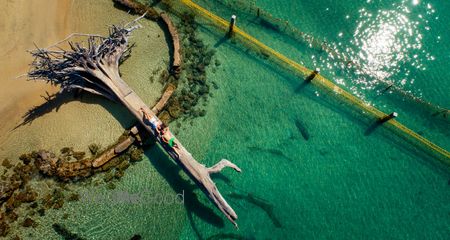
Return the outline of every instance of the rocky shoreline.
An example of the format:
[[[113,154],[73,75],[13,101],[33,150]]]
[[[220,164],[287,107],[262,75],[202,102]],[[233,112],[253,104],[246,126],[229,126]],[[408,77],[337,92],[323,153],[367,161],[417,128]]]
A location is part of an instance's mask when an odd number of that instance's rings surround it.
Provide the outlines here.
[[[213,96],[212,90],[219,88],[217,83],[208,80],[206,68],[211,67],[214,73],[221,64],[220,60],[214,58],[216,51],[206,44],[198,35],[198,24],[195,20],[195,16],[187,12],[181,13],[172,12],[179,17],[178,23],[173,23],[168,14],[164,12],[160,13],[152,7],[140,3],[134,0],[114,0],[115,3],[131,13],[142,15],[146,13],[146,18],[155,21],[160,21],[165,28],[171,39],[173,51],[172,60],[172,64],[169,70],[163,70],[159,77],[161,82],[173,84],[177,89],[171,98],[166,108],[162,110],[158,116],[162,120],[167,123],[179,118],[188,119],[205,116],[207,111],[203,108],[207,105],[208,98]],[[172,13],[171,1],[161,1],[159,6]],[[183,73],[180,69],[184,69]]]
[[[66,201],[79,201],[80,194],[72,189],[75,184],[89,184],[93,176],[100,174],[107,188],[115,189],[115,182],[123,177],[127,168],[142,159],[144,141],[149,136],[140,134],[145,132],[133,127],[130,131],[126,131],[112,146],[103,149],[97,144],[90,144],[88,153],[77,151],[69,147],[62,148],[58,154],[45,150],[34,151],[21,156],[19,163],[14,165],[7,159],[3,160],[0,168],[3,172],[0,183],[0,237],[13,236],[12,239],[19,239],[20,228],[38,227],[36,219],[45,215],[46,211],[50,209],[61,209]],[[159,103],[155,105],[160,118],[167,123],[178,118],[188,119],[203,116],[207,113],[198,105],[201,101],[205,107],[208,97],[212,97],[211,88],[218,88],[217,84],[207,81],[206,67],[214,65],[213,72],[220,64],[219,60],[213,61],[215,51],[205,44],[197,35],[197,24],[193,15],[183,14],[180,21],[177,25],[178,31],[167,15],[162,16],[154,9],[144,5],[131,5],[137,14],[147,13],[146,18],[154,21],[163,20],[168,31],[172,36],[174,52],[171,67],[159,76],[161,83],[165,83],[167,87]],[[61,224],[55,222],[57,233],[70,234]],[[45,185],[49,188],[44,191],[35,187],[31,182]],[[117,3],[136,2],[129,0],[113,0]],[[181,59],[183,59],[183,67],[185,71],[181,72]]]
[[[44,216],[46,210],[51,208],[56,209],[62,208],[65,201],[78,201],[80,197],[78,193],[70,190],[67,186],[81,182],[89,182],[89,178],[99,173],[103,173],[103,180],[109,189],[115,189],[114,180],[118,180],[123,177],[127,168],[131,165],[141,160],[143,155],[143,147],[149,136],[143,131],[139,131],[137,127],[133,127],[118,138],[115,144],[103,150],[97,143],[89,145],[90,156],[84,152],[80,152],[68,147],[62,148],[58,155],[46,150],[41,150],[21,155],[19,164],[13,165],[8,159],[4,159],[1,164],[4,169],[0,184],[0,237],[7,236],[12,225],[16,228],[25,227],[36,227],[37,225],[33,218],[23,216]],[[57,184],[50,189],[47,194],[40,194],[31,186],[30,181],[45,182],[48,178],[54,179]],[[174,90],[172,85],[168,85],[160,100],[155,106],[164,107]],[[25,215],[19,217],[20,207],[25,208]]]
[[[104,184],[108,184],[107,187],[111,189],[115,187],[112,180],[118,180],[123,177],[127,168],[132,164],[134,164],[142,159],[143,151],[141,147],[136,145],[132,145],[119,155],[117,155],[101,166],[95,168],[91,165],[97,158],[96,156],[101,155],[97,145],[91,145],[91,157],[84,158],[87,153],[74,151],[72,148],[63,148],[58,155],[45,150],[36,151],[28,154],[23,154],[20,158],[21,162],[13,166],[7,158],[1,162],[4,169],[0,184],[0,237],[6,237],[13,226],[17,232],[21,227],[37,227],[36,221],[32,218],[43,216],[48,209],[59,209],[63,207],[65,201],[77,201],[81,198],[76,191],[71,190],[74,185],[79,183],[84,184],[89,183],[91,177],[99,173],[103,173]],[[48,191],[35,188],[37,184],[47,185]],[[54,183],[48,185],[48,179],[53,179]],[[129,135],[128,130],[121,138]]]

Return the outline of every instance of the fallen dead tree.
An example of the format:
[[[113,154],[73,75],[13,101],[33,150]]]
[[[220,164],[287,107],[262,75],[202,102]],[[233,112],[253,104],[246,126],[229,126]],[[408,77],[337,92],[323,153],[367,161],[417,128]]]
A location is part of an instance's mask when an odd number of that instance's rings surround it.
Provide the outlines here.
[[[181,70],[181,62],[182,64],[181,55],[179,35],[177,30],[170,18],[165,12],[159,13],[153,8],[133,0],[112,0],[117,4],[126,8],[130,10],[136,14],[148,16],[147,18],[153,20],[161,20],[164,25],[169,33],[172,41],[172,45],[173,49],[171,72],[177,75]]]
[[[127,84],[119,75],[119,64],[122,57],[128,50],[128,39],[132,32],[140,27],[138,22],[143,16],[123,26],[112,26],[108,37],[88,36],[86,47],[78,43],[69,42],[70,50],[65,50],[61,48],[53,49],[44,49],[38,48],[30,53],[35,57],[28,75],[29,79],[41,79],[55,85],[59,85],[62,91],[71,91],[75,89],[79,89],[120,102],[131,112],[140,123],[156,140],[172,159],[174,159],[224,215],[236,226],[237,215],[220,193],[209,175],[218,172],[227,166],[239,172],[241,171],[236,165],[225,159],[209,168],[195,160],[192,156],[176,138],[173,142],[178,146],[176,151],[165,142],[159,134],[146,122],[141,110],[145,111],[150,117],[158,120],[157,116]]]

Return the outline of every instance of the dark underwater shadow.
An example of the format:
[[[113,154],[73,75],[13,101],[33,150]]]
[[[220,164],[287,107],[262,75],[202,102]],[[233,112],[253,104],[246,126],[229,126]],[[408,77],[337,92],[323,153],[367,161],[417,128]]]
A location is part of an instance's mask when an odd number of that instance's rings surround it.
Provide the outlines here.
[[[378,119],[372,123],[367,129],[364,133],[365,136],[368,136],[372,134],[376,129],[380,127],[383,123]]]
[[[152,164],[158,172],[169,184],[176,193],[180,193],[184,191],[184,206],[187,211],[189,219],[194,230],[199,237],[201,237],[194,223],[192,214],[194,214],[206,222],[216,227],[221,228],[225,227],[224,221],[221,216],[217,215],[210,206],[207,206],[201,203],[197,195],[194,190],[199,188],[194,184],[189,181],[191,180],[184,179],[181,174],[182,170],[174,161],[167,156],[159,146],[155,145],[144,152]]]
[[[231,39],[232,35],[228,33],[227,33],[222,37],[215,43],[213,47],[216,48],[220,47],[221,45],[225,43],[229,40]]]
[[[150,7],[154,7],[159,4],[162,0],[151,0]]]
[[[265,57],[262,53],[253,49],[245,47],[239,40],[235,41],[226,32],[220,31],[220,33],[213,30],[207,28],[206,26],[212,27],[211,26],[210,24],[206,24],[197,26],[205,32],[219,39],[213,46],[215,48],[221,47],[225,45],[231,50],[238,54],[240,54],[244,57],[249,59],[249,61],[254,61],[261,65],[263,69],[268,69],[273,72],[277,74],[281,78],[287,81],[285,82],[295,87],[298,82],[294,82],[292,81],[294,78],[288,74],[294,73],[295,79],[299,79],[298,78],[297,74],[289,70],[283,70],[280,73],[280,68],[275,64],[273,64],[273,60],[269,57]]]
[[[305,89],[307,85],[309,85],[310,82],[306,81],[306,79],[300,83],[295,89],[294,91],[296,94],[300,94],[303,90],[304,89]]]
[[[245,201],[259,208],[266,213],[269,218],[272,222],[274,226],[278,228],[282,228],[283,227],[280,220],[278,218],[275,213],[274,206],[266,200],[255,195],[251,193],[242,194],[240,193],[235,192],[235,193],[228,194],[229,197],[235,199]]]
[[[157,24],[163,32],[164,34],[164,38],[169,50],[169,65],[167,66],[173,66],[174,58],[174,48],[171,34],[170,33],[164,22],[161,20],[156,21]],[[179,37],[181,37],[181,35],[179,32]],[[181,41],[180,44],[181,46]]]
[[[211,178],[214,180],[216,180],[217,179],[222,181],[227,184],[227,185],[232,187],[232,182],[229,177],[228,177],[224,175],[221,172],[217,173],[211,174]]]

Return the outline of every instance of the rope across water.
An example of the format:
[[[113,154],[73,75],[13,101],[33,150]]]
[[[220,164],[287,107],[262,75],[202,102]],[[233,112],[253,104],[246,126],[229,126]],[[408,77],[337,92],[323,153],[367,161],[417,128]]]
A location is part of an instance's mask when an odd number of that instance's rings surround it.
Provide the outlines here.
[[[446,150],[442,148],[425,138],[411,130],[396,120],[390,120],[384,124],[391,129],[396,129],[395,133],[411,143],[424,149],[436,154],[438,159],[444,163],[450,166],[450,153]],[[282,66],[291,69],[304,76],[310,75],[313,71],[298,63],[290,59],[264,44],[241,29],[235,26],[232,33],[250,47],[254,48],[268,55],[273,57],[280,62]],[[367,104],[366,103],[335,84],[321,75],[317,75],[311,83],[315,86],[333,93],[344,100],[357,106],[362,110],[369,113],[377,118],[382,118],[388,115],[374,107]],[[229,22],[208,11],[190,0],[181,0],[181,3],[193,10],[208,20],[214,23],[219,27],[228,32]]]

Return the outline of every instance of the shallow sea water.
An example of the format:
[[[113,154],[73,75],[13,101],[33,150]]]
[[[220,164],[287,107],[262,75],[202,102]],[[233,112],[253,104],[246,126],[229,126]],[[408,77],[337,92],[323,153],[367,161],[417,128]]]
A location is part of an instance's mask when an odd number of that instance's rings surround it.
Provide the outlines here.
[[[263,239],[447,239],[450,220],[450,196],[448,168],[440,165],[436,159],[420,153],[384,128],[378,128],[369,136],[363,135],[368,127],[367,121],[357,113],[310,86],[296,92],[300,82],[295,76],[237,44],[229,41],[217,46],[218,57],[222,63],[219,71],[210,75],[221,86],[212,101],[218,104],[206,115],[217,127],[202,124],[180,134],[181,141],[194,144],[197,134],[203,133],[206,126],[209,131],[215,131],[204,158],[206,163],[212,164],[222,157],[230,158],[244,170],[240,176],[228,170],[218,180],[218,186],[239,215],[239,231],[225,222],[225,227],[194,217],[183,230],[182,239],[189,239],[195,236],[202,239],[215,239],[237,237]],[[342,31],[354,32],[360,22],[366,32],[382,23],[383,11],[398,11],[399,6],[411,8],[411,14],[404,13],[412,23],[405,24],[415,32],[423,34],[424,59],[419,60],[428,70],[418,70],[412,65],[416,49],[394,46],[400,49],[378,53],[369,48],[378,59],[381,69],[397,69],[390,78],[403,89],[442,107],[448,107],[449,82],[442,78],[442,62],[449,57],[441,50],[445,45],[435,43],[430,35],[441,35],[441,42],[449,36],[441,27],[447,6],[431,2],[432,8],[436,11],[428,20],[432,30],[425,35],[424,24],[417,16],[428,9],[428,3],[422,2],[417,5],[407,2],[380,1],[338,3],[334,1],[307,2],[273,1],[255,1],[262,9],[288,21],[309,34],[325,38],[329,42],[363,50],[371,44],[386,44],[381,40],[367,41],[363,44],[352,43],[353,36],[343,39],[329,37]],[[448,132],[448,119],[434,118],[415,101],[397,96],[395,92],[384,98],[375,94],[377,87],[363,88],[361,81],[379,80],[379,76],[372,73],[351,73],[347,70],[339,70],[339,65],[323,53],[300,43],[294,43],[284,35],[255,24],[255,18],[212,1],[194,1],[226,19],[237,11],[239,26],[268,45],[311,68],[320,67],[324,75],[334,81],[345,78],[342,86],[386,112],[394,109],[400,113],[399,121],[447,149],[450,143]],[[203,36],[213,45],[218,45],[223,36],[205,24]],[[366,20],[361,12],[365,8],[381,13],[382,17]],[[397,55],[399,50],[406,56],[397,63],[400,67],[383,61],[391,59],[389,55]],[[295,123],[296,119],[309,131],[310,139],[305,141]],[[344,19],[346,15],[352,16],[355,22],[351,24],[335,21],[337,15]],[[395,44],[404,44],[403,34],[393,34]],[[402,85],[404,71],[409,71],[413,77]],[[374,67],[367,59],[355,57],[355,61]],[[435,60],[427,59],[427,53],[434,56]],[[364,36],[359,36],[358,41],[365,41]],[[270,214],[263,209],[273,209]],[[358,81],[350,76],[361,77]],[[434,21],[430,18],[442,16]]]
[[[62,239],[51,226],[55,223],[62,224],[69,230],[87,239],[129,239],[137,232],[147,237],[163,235],[174,239],[181,228],[179,218],[180,204],[163,206],[156,204],[130,204],[124,203],[110,204],[110,199],[114,199],[124,191],[159,193],[169,196],[176,196],[163,176],[156,171],[149,161],[143,161],[127,169],[126,175],[114,191],[107,189],[100,178],[95,178],[91,187],[77,186],[70,186],[82,194],[104,196],[107,200],[71,202],[66,202],[62,209],[47,211],[45,217],[33,217],[39,227],[27,229],[20,228],[20,236],[24,239]],[[23,153],[41,149],[47,149],[57,152],[63,147],[70,146],[79,151],[88,151],[87,146],[92,143],[98,143],[105,147],[117,140],[120,135],[134,123],[133,117],[121,106],[98,97],[85,94],[75,100],[71,94],[66,94],[62,101],[56,101],[54,108],[50,108],[32,122],[9,132],[7,136],[3,136],[0,146],[0,157],[8,157],[14,161]],[[138,30],[133,34],[132,41],[136,43],[136,47],[132,49],[131,57],[122,64],[120,70],[123,77],[150,106],[157,101],[164,87],[158,81],[159,73],[168,65],[169,51],[163,32],[155,22],[143,21],[143,28]],[[91,1],[73,1],[69,13],[71,31],[84,33],[107,34],[107,28],[112,24],[121,24],[131,21],[136,17],[114,7],[112,1],[107,0]],[[46,184],[55,184],[50,180],[33,186],[43,194],[47,191]],[[35,94],[45,95],[45,90]],[[152,74],[156,75],[152,81],[150,78]],[[174,228],[165,228],[170,225]]]
[[[301,82],[296,76],[233,41],[221,41],[224,34],[202,20],[201,37],[217,50],[216,57],[221,63],[216,72],[208,71],[208,77],[218,83],[219,89],[213,91],[205,117],[182,123],[180,130],[174,122],[172,128],[179,131],[178,137],[197,159],[208,165],[212,165],[222,158],[230,159],[244,170],[240,175],[228,169],[214,177],[221,192],[239,216],[239,230],[234,228],[181,171],[178,167],[156,148],[147,149],[145,160],[130,168],[116,190],[137,193],[148,191],[152,195],[184,193],[184,205],[132,204],[98,204],[78,202],[66,204],[63,211],[56,211],[43,219],[44,229],[34,237],[58,238],[49,226],[55,221],[62,222],[72,231],[89,239],[128,239],[134,234],[141,234],[144,239],[380,239],[448,239],[450,223],[450,171],[435,159],[406,143],[381,126],[368,136],[364,135],[369,123],[365,117],[309,85],[296,92]],[[400,68],[381,61],[379,69],[369,64],[371,72],[353,73],[348,70],[339,70],[339,64],[323,53],[255,23],[254,17],[237,14],[239,26],[273,48],[310,68],[321,67],[323,75],[334,81],[342,80],[343,86],[386,112],[395,110],[400,112],[399,121],[417,131],[423,131],[426,137],[447,149],[450,145],[448,121],[426,117],[430,110],[424,110],[413,101],[399,97],[393,92],[391,97],[381,98],[376,93],[377,87],[367,88],[361,79],[377,79],[381,75],[373,75],[374,71]],[[293,26],[336,45],[341,49],[351,48],[349,55],[364,65],[369,60],[352,55],[354,51],[361,50],[364,39],[373,36],[368,33],[355,40],[353,34],[360,22],[365,29],[377,25],[378,17],[364,17],[365,11],[399,11],[395,1],[350,1],[345,3],[327,0],[315,1],[279,1],[257,0],[256,4],[273,15],[288,20]],[[435,11],[428,20],[431,30],[421,40],[425,56],[420,62],[429,70],[418,70],[411,66],[406,69],[414,76],[414,83],[409,77],[402,88],[435,104],[448,108],[449,96],[449,83],[444,76],[448,56],[443,52],[444,44],[437,45],[431,40],[440,35],[443,43],[450,40],[448,31],[440,25],[446,20],[445,13],[450,6],[435,2],[429,2]],[[401,3],[413,10],[407,16],[414,31],[424,31],[423,21],[416,18],[418,13],[427,11],[427,2],[420,1],[418,5],[408,2]],[[195,1],[226,19],[234,12],[216,1]],[[397,65],[410,66],[414,61],[415,50],[400,48],[405,57]],[[405,76],[401,68],[388,78],[400,84]],[[367,52],[375,51],[376,61],[393,60],[383,51],[380,57],[372,47]],[[108,194],[110,190],[92,187],[89,191]],[[402,44],[401,34],[393,34],[395,44]],[[297,126],[301,124],[309,136],[307,141]],[[70,213],[68,220],[61,220],[64,212]],[[433,55],[435,60],[426,60],[426,53]],[[379,42],[367,40],[368,45]]]

